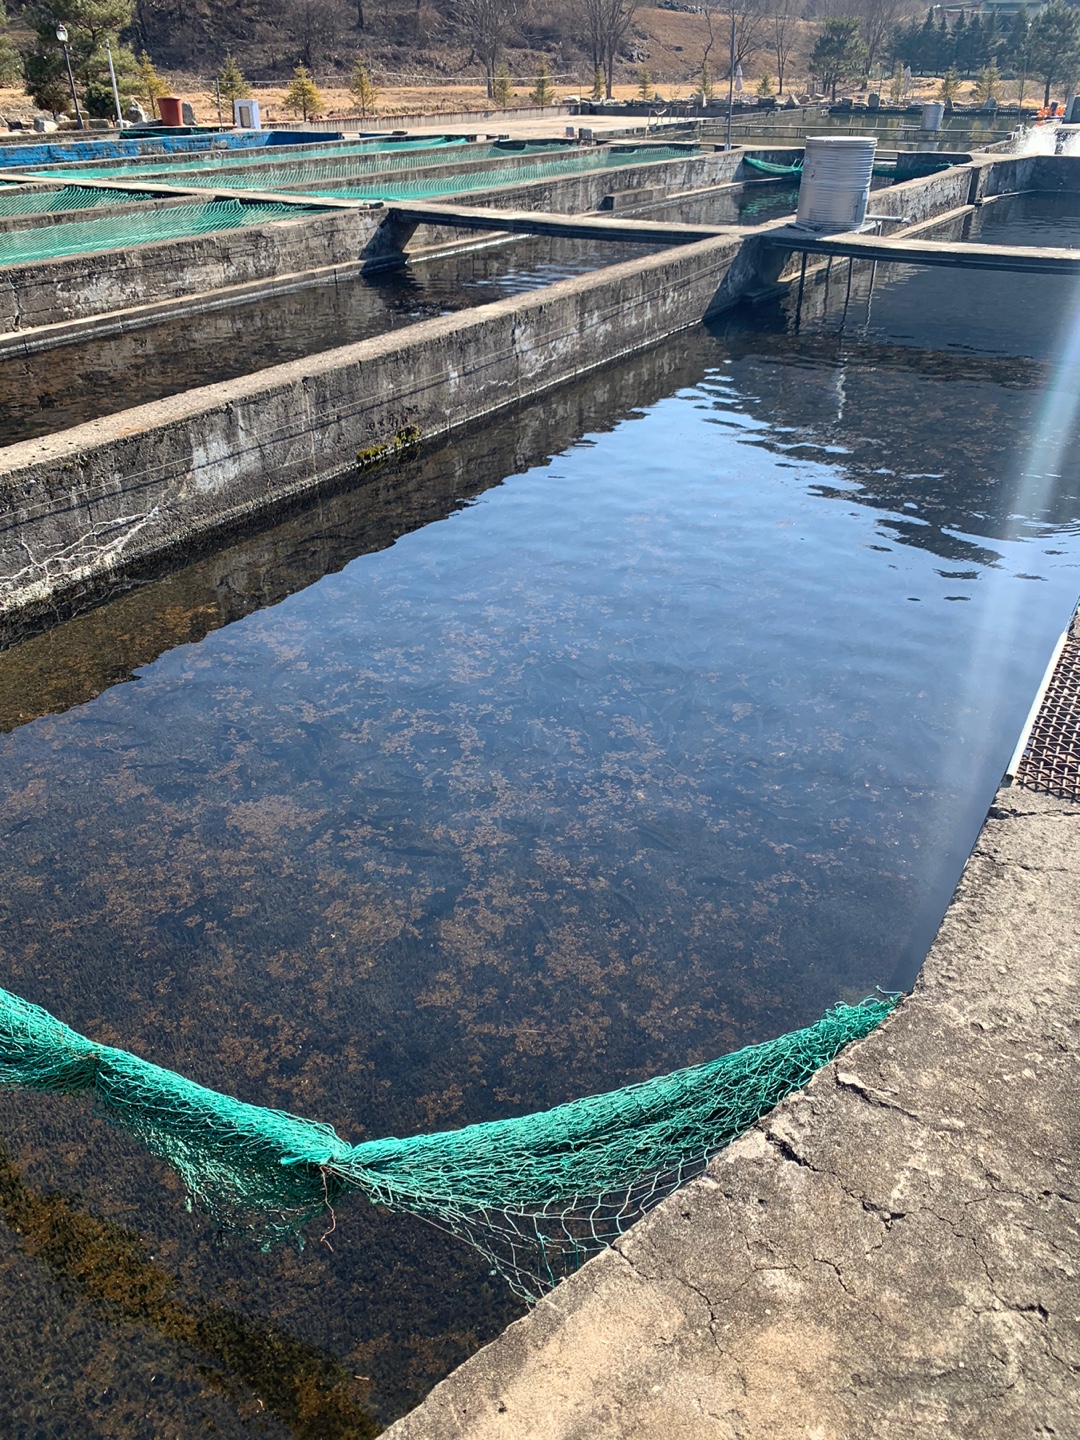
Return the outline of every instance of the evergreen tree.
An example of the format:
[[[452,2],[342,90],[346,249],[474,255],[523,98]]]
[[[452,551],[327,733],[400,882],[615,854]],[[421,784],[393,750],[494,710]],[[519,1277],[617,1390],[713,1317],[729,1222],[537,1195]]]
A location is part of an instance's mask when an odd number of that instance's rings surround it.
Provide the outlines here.
[[[137,84],[136,97],[144,102],[152,115],[156,115],[156,103],[159,98],[169,93],[169,88],[158,74],[147,52],[143,50],[139,54],[137,62]]]
[[[1026,69],[1028,62],[1028,52],[1030,27],[1025,7],[1020,7],[1014,17],[1005,45],[1005,54],[1011,66],[1016,69]]]
[[[550,72],[546,60],[541,59],[538,68],[535,87],[529,96],[533,104],[542,108],[555,103],[555,92],[551,81]]]
[[[119,42],[119,34],[132,24],[134,0],[40,0],[23,14],[36,33],[35,45],[25,58],[26,91],[41,108],[57,113],[69,113],[71,102],[64,54],[56,38],[56,27],[61,22],[68,28],[68,50],[77,91],[92,99],[91,113],[104,106],[103,114],[110,115],[113,107],[105,40],[111,44],[118,87],[122,96],[134,94],[138,87],[138,64],[132,52]]]
[[[602,67],[598,65],[594,70],[592,88],[590,98],[593,102],[598,102],[604,98],[604,73]]]
[[[1030,61],[1030,28],[1025,8],[1021,7],[1015,16],[1006,41],[1005,55],[1018,80],[1018,103],[1022,105]]]
[[[378,89],[372,80],[362,57],[357,57],[349,78],[348,89],[353,102],[353,109],[363,118],[374,114],[378,97]]]
[[[980,17],[976,12],[967,28],[963,46],[963,57],[960,63],[963,73],[970,77],[971,73],[985,64],[985,59],[983,51],[983,35]]]
[[[981,59],[983,65],[999,64],[1004,43],[1004,37],[1001,30],[998,14],[995,9],[989,15],[983,27],[983,41]]]
[[[868,51],[859,37],[859,20],[851,16],[837,16],[827,20],[810,56],[810,70],[823,90],[830,93],[831,99],[835,101],[837,88],[842,83],[864,73]]]
[[[642,66],[639,71],[638,76],[638,89],[639,97],[646,102],[650,101],[653,95],[653,91],[650,73],[646,66]]]
[[[973,101],[981,106],[986,107],[999,98],[1000,86],[1000,72],[995,64],[990,64],[979,71],[972,96]]]
[[[703,60],[700,75],[700,89],[703,103],[708,105],[715,97],[715,90],[712,82],[710,68],[707,60]]]
[[[226,52],[225,61],[217,77],[218,92],[223,100],[231,107],[234,100],[249,98],[252,92],[231,52]]]
[[[507,65],[504,63],[497,66],[494,74],[493,85],[493,100],[497,107],[506,109],[513,103],[514,94],[511,76]]]
[[[935,74],[944,74],[953,64],[955,56],[955,43],[949,28],[946,16],[942,11],[938,28],[937,45],[931,72]]]
[[[937,98],[943,102],[947,109],[951,108],[959,93],[960,83],[959,74],[955,66],[950,66],[942,79]]]
[[[931,7],[927,11],[924,23],[920,31],[918,56],[914,59],[908,56],[908,63],[912,63],[912,68],[922,73],[932,73],[936,70],[938,54],[940,49],[939,33],[934,20],[934,12]]]
[[[963,70],[967,63],[967,29],[966,12],[961,10],[952,30],[952,42],[951,65],[959,71]]]
[[[304,121],[323,108],[323,99],[321,93],[304,65],[298,65],[293,72],[294,77],[287,89],[283,104],[285,109],[301,115]]]
[[[757,96],[764,98],[772,96],[774,92],[773,91],[770,75],[764,74],[760,80],[756,90]]]
[[[1044,105],[1049,105],[1052,86],[1069,87],[1080,72],[1080,11],[1062,0],[1050,0],[1049,4],[1036,18],[1030,27],[1029,44],[1030,69],[1044,80]]]

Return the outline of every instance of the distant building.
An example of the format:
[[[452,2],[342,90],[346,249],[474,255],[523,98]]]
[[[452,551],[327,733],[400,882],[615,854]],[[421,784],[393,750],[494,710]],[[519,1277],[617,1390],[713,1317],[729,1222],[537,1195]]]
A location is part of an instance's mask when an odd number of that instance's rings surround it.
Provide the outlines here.
[[[1000,21],[1013,18],[1020,9],[1025,10],[1030,18],[1045,8],[1047,0],[983,0],[977,12],[985,15],[996,14]]]

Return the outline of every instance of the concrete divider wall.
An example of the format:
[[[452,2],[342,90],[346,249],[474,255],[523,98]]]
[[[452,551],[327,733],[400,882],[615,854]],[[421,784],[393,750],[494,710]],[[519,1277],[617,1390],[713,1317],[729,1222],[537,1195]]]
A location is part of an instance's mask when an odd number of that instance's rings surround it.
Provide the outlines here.
[[[461,195],[457,203],[495,208],[549,210],[564,213],[577,213],[598,208],[605,196],[616,191],[664,188],[674,193],[733,180],[741,160],[740,153],[708,152],[668,160],[628,162],[626,166],[584,172],[518,186],[502,186]]]
[[[118,565],[188,543],[316,486],[355,463],[359,451],[378,449],[412,427],[424,438],[441,434],[696,323],[713,305],[739,244],[736,237],[709,240],[557,283],[550,287],[387,335],[125,412],[0,451],[0,614],[10,625],[66,593],[104,580]]]
[[[272,277],[278,274],[355,261],[372,243],[384,215],[380,210],[341,210],[177,240],[157,242],[110,252],[104,264],[101,251],[0,268],[0,333],[56,323],[140,304]]]
[[[625,167],[598,170],[520,185],[504,185],[485,190],[437,197],[444,201],[470,207],[575,214],[598,210],[607,195],[621,191],[666,189],[674,194],[732,180],[742,158],[735,152],[707,152],[672,160],[629,164]],[[413,237],[408,249],[426,249],[451,242],[460,235],[445,227],[420,226]]]
[[[1026,186],[1019,186],[1015,188],[1030,188],[1043,191],[1064,191],[1073,192],[1080,191],[1080,168],[1076,165],[1074,156],[1036,156],[1024,158],[1030,161],[1030,178]]]

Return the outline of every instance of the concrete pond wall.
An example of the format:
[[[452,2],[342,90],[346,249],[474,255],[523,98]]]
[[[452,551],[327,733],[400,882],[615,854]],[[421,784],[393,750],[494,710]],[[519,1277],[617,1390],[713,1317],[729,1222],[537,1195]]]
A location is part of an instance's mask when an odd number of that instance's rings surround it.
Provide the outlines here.
[[[348,468],[386,458],[417,439],[433,438],[688,327],[725,300],[724,282],[742,241],[733,235],[679,247],[470,310],[131,410],[0,451],[0,625],[8,630],[57,604],[65,594],[105,579],[118,563],[183,545],[308,490]]]
[[[0,333],[50,325],[165,298],[215,290],[230,285],[271,278],[277,274],[354,261],[372,244],[384,215],[367,209],[337,209],[312,215],[301,212],[297,218],[182,239],[150,243],[125,250],[87,253],[0,268]]]
[[[727,231],[528,293],[129,410],[0,451],[0,643],[5,643],[67,600],[108,582],[116,567],[175,552],[276,507],[358,464],[361,468],[627,355],[775,284],[798,269],[797,253],[769,244],[769,226]],[[46,315],[100,314],[122,307],[135,293],[182,297],[194,290],[206,305],[225,287],[282,283],[281,275],[332,274],[336,265],[402,263],[401,241],[410,228],[386,209],[348,209],[192,240],[148,245],[107,257],[81,256],[30,267],[0,292],[9,331]],[[905,227],[962,210],[983,187],[1005,192],[1059,172],[1025,160],[963,166],[875,193],[874,210]],[[619,170],[554,181],[531,197],[537,209],[591,208]],[[650,171],[675,170],[675,185],[736,173],[742,157],[733,152],[643,166],[628,174],[645,193]],[[521,193],[512,187],[483,196],[521,204]],[[421,226],[461,244],[461,231]]]

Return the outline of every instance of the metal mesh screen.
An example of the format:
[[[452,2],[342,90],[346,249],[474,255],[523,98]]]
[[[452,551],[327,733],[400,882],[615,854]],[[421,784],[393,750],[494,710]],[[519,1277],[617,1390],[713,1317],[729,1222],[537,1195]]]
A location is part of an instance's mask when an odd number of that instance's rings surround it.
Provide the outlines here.
[[[1050,681],[1015,776],[1015,783],[1030,790],[1073,802],[1080,802],[1080,639],[1070,636],[1066,641]]]

